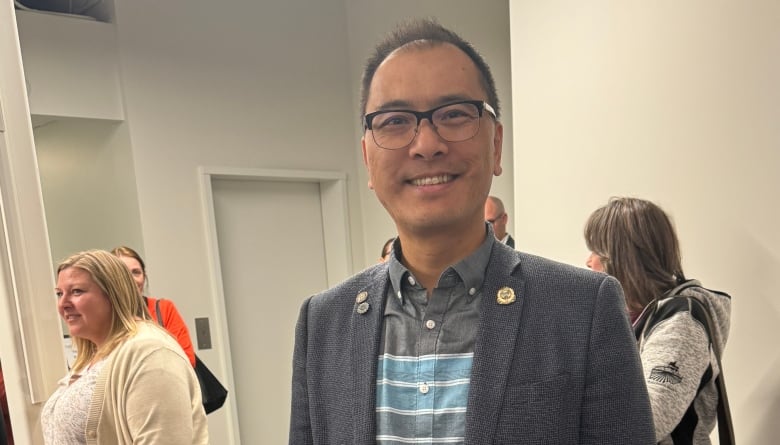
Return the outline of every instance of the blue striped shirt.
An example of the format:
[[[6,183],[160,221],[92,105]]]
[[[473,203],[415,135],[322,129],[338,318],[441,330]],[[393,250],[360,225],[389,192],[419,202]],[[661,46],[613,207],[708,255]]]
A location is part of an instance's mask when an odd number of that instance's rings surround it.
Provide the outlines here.
[[[413,276],[397,259],[401,253],[400,241],[396,240],[389,267],[390,281],[384,316],[381,354],[378,359],[376,412],[377,416],[377,443],[385,445],[406,444],[463,444],[466,408],[484,274],[495,238],[488,228],[484,243],[467,258],[443,272],[430,298]]]

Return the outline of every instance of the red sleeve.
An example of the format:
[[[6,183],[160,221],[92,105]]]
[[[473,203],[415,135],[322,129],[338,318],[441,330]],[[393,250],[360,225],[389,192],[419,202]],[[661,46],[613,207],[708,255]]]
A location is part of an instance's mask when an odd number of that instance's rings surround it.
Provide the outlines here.
[[[160,303],[160,310],[162,315],[165,328],[175,337],[189,359],[193,367],[195,366],[195,356],[194,349],[187,326],[172,301],[164,298]]]

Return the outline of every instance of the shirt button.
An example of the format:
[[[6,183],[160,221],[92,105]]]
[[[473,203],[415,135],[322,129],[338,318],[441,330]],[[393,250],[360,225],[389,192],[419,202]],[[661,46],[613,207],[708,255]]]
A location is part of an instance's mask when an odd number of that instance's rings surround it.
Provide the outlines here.
[[[409,276],[408,278],[408,282],[412,285],[414,286],[416,283],[415,279],[413,278],[415,277]]]
[[[430,389],[428,384],[426,383],[422,383],[419,388],[419,389],[422,394],[426,394],[428,393]]]
[[[470,288],[468,291],[469,295],[472,296],[476,294],[476,289],[474,288]]]
[[[425,326],[430,330],[435,328],[436,324],[437,323],[433,320],[429,319],[428,321],[427,319]]]

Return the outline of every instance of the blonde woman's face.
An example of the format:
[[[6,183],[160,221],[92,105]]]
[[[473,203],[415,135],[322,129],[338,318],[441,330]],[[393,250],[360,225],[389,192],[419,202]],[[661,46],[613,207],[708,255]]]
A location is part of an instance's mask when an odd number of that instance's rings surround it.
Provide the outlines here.
[[[600,256],[595,253],[591,252],[586,261],[586,266],[592,270],[598,272],[606,272],[604,267]]]
[[[139,261],[132,257],[124,256],[119,257],[129,269],[141,295],[143,295],[143,291],[146,277],[144,272]]]
[[[58,298],[58,312],[67,325],[71,336],[83,338],[90,341],[100,348],[110,332],[113,314],[112,306],[108,298],[102,290],[93,280],[89,273],[79,268],[70,267],[59,272],[55,292]]]

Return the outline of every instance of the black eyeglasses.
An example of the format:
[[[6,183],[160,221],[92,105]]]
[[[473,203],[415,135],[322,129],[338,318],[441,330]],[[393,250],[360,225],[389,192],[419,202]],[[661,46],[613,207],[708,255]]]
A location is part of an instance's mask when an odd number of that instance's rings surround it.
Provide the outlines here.
[[[366,114],[364,118],[364,128],[371,131],[375,143],[382,148],[392,150],[405,148],[410,145],[418,133],[420,124],[423,119],[428,119],[434,129],[441,138],[449,142],[461,142],[472,138],[478,133],[483,112],[487,111],[495,120],[496,114],[492,106],[483,101],[473,100],[467,100],[443,105],[424,112],[409,110],[382,110]]]

